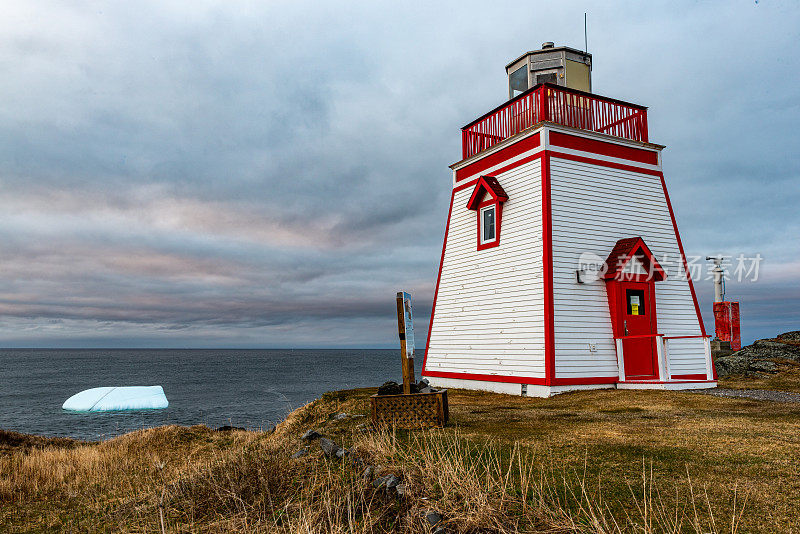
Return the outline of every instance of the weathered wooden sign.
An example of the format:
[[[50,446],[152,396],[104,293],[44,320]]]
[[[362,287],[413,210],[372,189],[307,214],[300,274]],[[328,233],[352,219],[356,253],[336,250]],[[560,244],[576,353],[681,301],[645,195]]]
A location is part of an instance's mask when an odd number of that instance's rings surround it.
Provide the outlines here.
[[[401,362],[403,374],[403,392],[407,394],[411,393],[411,384],[415,382],[414,371],[414,354],[415,344],[413,326],[412,299],[410,294],[406,292],[397,292],[397,307],[398,329],[401,347]]]

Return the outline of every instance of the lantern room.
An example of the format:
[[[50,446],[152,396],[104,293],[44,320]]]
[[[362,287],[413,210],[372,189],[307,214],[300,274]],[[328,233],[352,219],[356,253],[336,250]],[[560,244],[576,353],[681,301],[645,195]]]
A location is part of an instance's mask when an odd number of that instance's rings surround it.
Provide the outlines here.
[[[538,84],[549,83],[591,93],[592,87],[591,80],[592,58],[591,54],[568,47],[555,47],[553,42],[544,42],[540,50],[526,52],[505,66],[508,79],[509,98],[513,98]]]

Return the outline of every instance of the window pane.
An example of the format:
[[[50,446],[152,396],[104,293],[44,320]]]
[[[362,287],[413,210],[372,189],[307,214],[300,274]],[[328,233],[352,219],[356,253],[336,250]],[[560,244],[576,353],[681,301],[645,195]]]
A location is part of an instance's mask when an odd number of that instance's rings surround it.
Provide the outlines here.
[[[557,77],[556,73],[548,73],[544,74],[538,74],[536,77],[536,83],[539,84],[544,83],[548,83],[557,84]]]
[[[483,210],[483,241],[492,241],[495,237],[495,208],[494,207]]]
[[[527,66],[523,66],[512,73],[509,77],[510,98],[512,98],[528,89]]]
[[[626,290],[627,310],[627,315],[646,315],[644,292],[643,290],[633,290],[629,289]]]

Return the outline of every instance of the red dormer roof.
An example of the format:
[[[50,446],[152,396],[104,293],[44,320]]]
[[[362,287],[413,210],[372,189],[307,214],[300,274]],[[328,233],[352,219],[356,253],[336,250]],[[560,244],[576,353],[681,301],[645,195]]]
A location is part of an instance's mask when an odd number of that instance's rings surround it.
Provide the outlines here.
[[[496,178],[491,176],[481,176],[478,180],[471,196],[467,204],[467,208],[471,210],[477,210],[484,197],[487,193],[496,201],[503,202],[507,201],[508,197]]]
[[[618,240],[606,261],[607,271],[603,277],[606,280],[618,278],[632,258],[637,257],[641,262],[648,273],[656,281],[663,281],[666,277],[666,273],[641,237],[634,237]]]

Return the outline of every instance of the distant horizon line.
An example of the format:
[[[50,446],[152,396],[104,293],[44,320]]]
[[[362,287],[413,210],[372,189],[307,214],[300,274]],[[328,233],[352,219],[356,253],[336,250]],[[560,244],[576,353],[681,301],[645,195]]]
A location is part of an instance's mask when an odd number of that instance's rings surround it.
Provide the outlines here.
[[[38,347],[34,346],[13,346],[11,347],[0,347],[0,350],[293,350],[395,350],[400,351],[400,347],[388,347],[384,346],[372,347],[366,347],[362,346],[358,347],[65,347],[43,346]],[[424,350],[424,347],[415,348],[415,351]]]

